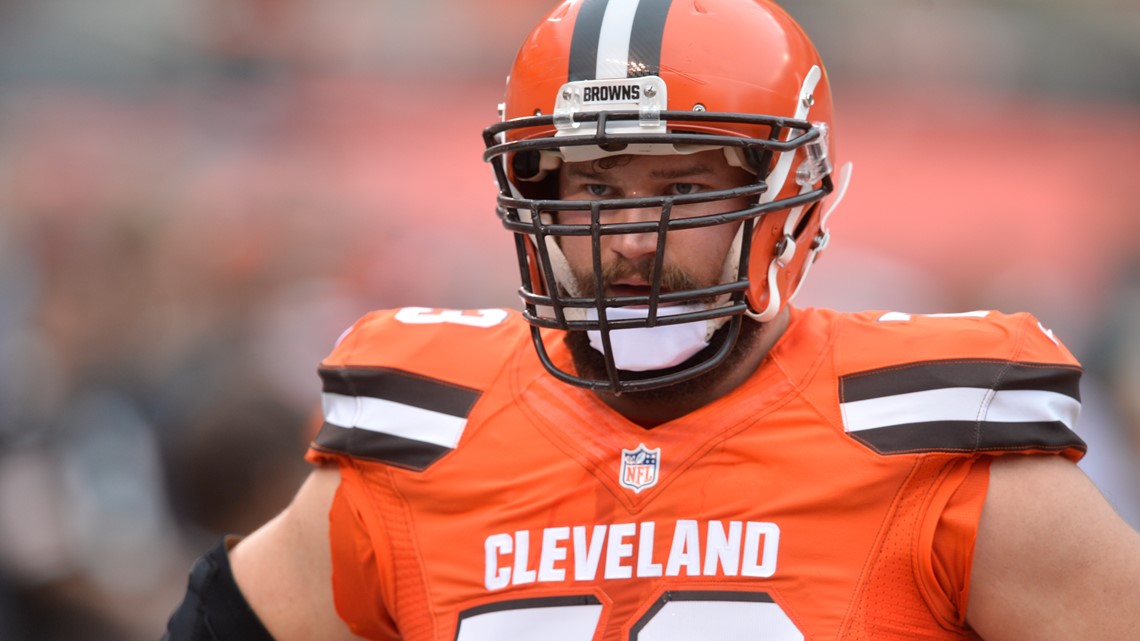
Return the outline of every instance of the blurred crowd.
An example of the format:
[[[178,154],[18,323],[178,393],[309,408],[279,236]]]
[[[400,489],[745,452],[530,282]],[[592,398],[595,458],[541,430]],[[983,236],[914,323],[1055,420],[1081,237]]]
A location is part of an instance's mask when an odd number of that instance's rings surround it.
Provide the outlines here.
[[[480,159],[482,127],[491,123],[515,46],[550,3],[545,0],[105,0],[8,0],[0,5],[0,640],[155,640],[181,596],[191,562],[223,532],[247,532],[283,508],[308,470],[301,458],[317,420],[317,364],[343,329],[368,309],[396,306],[517,307],[514,249],[493,215],[493,180]],[[834,240],[798,303],[850,309],[880,308],[922,313],[986,308],[1033,311],[1087,365],[1081,433],[1092,447],[1083,465],[1130,523],[1140,527],[1140,208],[1131,192],[1140,158],[1140,6],[1109,0],[975,0],[945,4],[898,0],[788,0],[785,5],[814,35],[835,83],[839,153],[856,164],[852,188],[832,223]]]

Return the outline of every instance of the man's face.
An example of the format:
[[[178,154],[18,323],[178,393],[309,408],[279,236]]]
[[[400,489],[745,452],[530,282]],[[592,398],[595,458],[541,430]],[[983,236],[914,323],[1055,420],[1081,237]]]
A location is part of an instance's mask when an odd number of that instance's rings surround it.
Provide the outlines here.
[[[748,184],[755,178],[747,171],[729,165],[720,150],[684,155],[621,155],[588,162],[566,163],[559,169],[560,198],[571,200],[591,200],[685,195],[727,189]],[[662,285],[662,292],[711,286],[719,283],[725,259],[739,227],[740,222],[670,232],[667,236]],[[657,233],[605,235],[601,238],[602,263],[606,296],[648,295],[652,268],[657,246]],[[560,245],[583,293],[593,294],[593,262],[589,235],[560,238]],[[670,214],[673,219],[694,217],[738,210],[747,207],[747,199],[741,198],[676,206]],[[661,208],[649,208],[602,211],[601,223],[615,223],[658,221]],[[590,224],[590,211],[566,211],[559,214],[559,222],[566,224]]]

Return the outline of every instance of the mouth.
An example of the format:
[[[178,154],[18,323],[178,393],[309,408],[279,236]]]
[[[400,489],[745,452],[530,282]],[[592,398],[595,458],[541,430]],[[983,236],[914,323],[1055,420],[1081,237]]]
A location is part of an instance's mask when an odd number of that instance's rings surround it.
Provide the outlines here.
[[[651,294],[652,288],[647,284],[619,283],[609,285],[606,290],[607,297],[633,297],[642,296],[646,297]]]
[[[612,299],[617,298],[627,299],[636,297],[648,300],[652,294],[652,287],[647,283],[642,284],[630,283],[613,283],[606,288],[605,292],[605,296]],[[659,307],[663,308],[673,307],[681,304],[676,302],[667,302],[659,301]],[[648,303],[628,305],[624,306],[633,309],[643,309],[648,308]],[[659,290],[661,295],[669,293],[669,289],[663,287]]]

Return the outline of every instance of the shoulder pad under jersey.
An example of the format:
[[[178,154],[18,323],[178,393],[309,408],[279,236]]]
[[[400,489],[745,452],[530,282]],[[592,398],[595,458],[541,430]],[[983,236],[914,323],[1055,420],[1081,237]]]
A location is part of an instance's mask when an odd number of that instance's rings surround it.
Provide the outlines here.
[[[360,320],[341,337],[332,353],[321,364],[323,424],[311,447],[319,452],[346,455],[418,471],[423,470],[456,447],[477,402],[524,343],[529,345],[529,326],[518,313],[501,309],[455,310],[412,307],[371,313]]]
[[[894,312],[869,312],[847,316],[834,346],[842,426],[851,437],[883,455],[933,451],[954,452],[1060,452],[1077,461],[1087,448],[1074,431],[1080,410],[1079,380],[1082,368],[1061,342],[1032,315],[983,311],[960,314],[913,315]]]

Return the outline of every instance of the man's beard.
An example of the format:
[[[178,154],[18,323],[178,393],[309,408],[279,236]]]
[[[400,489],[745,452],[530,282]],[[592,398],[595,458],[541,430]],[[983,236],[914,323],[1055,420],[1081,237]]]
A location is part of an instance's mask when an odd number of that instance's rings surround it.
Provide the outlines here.
[[[691,396],[696,397],[713,387],[737,365],[757,342],[763,325],[745,316],[742,320],[739,335],[733,335],[731,318],[712,334],[707,346],[680,364],[663,369],[643,371],[620,370],[622,380],[635,381],[669,375],[698,365],[713,358],[727,341],[735,339],[736,343],[718,366],[695,377],[662,387],[632,392],[623,392],[623,396],[641,402],[652,402],[662,400],[679,400]],[[609,378],[604,355],[591,345],[588,334],[583,331],[572,331],[567,333],[566,342],[579,377],[605,381]],[[637,276],[646,281],[653,282],[654,274],[652,260],[634,261],[620,259],[603,267],[601,275],[603,288],[621,279]],[[665,265],[660,275],[661,291],[690,291],[704,288],[704,283],[678,267]],[[573,273],[581,296],[592,297],[598,295],[593,271]],[[687,301],[712,307],[719,303],[717,296],[708,296]]]
[[[602,267],[601,278],[603,289],[622,279],[636,278],[649,283],[654,282],[654,266],[651,258],[635,262],[624,259],[620,259]],[[703,289],[706,285],[690,274],[675,266],[665,265],[661,269],[660,281],[662,293],[687,291]],[[581,271],[573,270],[573,277],[578,289],[578,295],[586,297],[597,297],[598,288],[592,270]],[[689,299],[684,302],[712,306],[718,302],[714,295]]]
[[[692,378],[661,387],[638,391],[622,392],[623,396],[641,403],[650,403],[662,401],[676,402],[691,398],[699,398],[717,386],[725,376],[732,373],[758,342],[764,328],[763,324],[745,316],[741,320],[740,332],[724,360],[717,366]],[[567,334],[566,343],[579,376],[596,380],[608,380],[608,373],[604,355],[592,347],[586,332],[574,331]],[[622,381],[633,381],[669,375],[698,365],[710,359],[732,338],[731,320],[714,333],[708,346],[682,363],[665,369],[640,372],[620,370]]]

